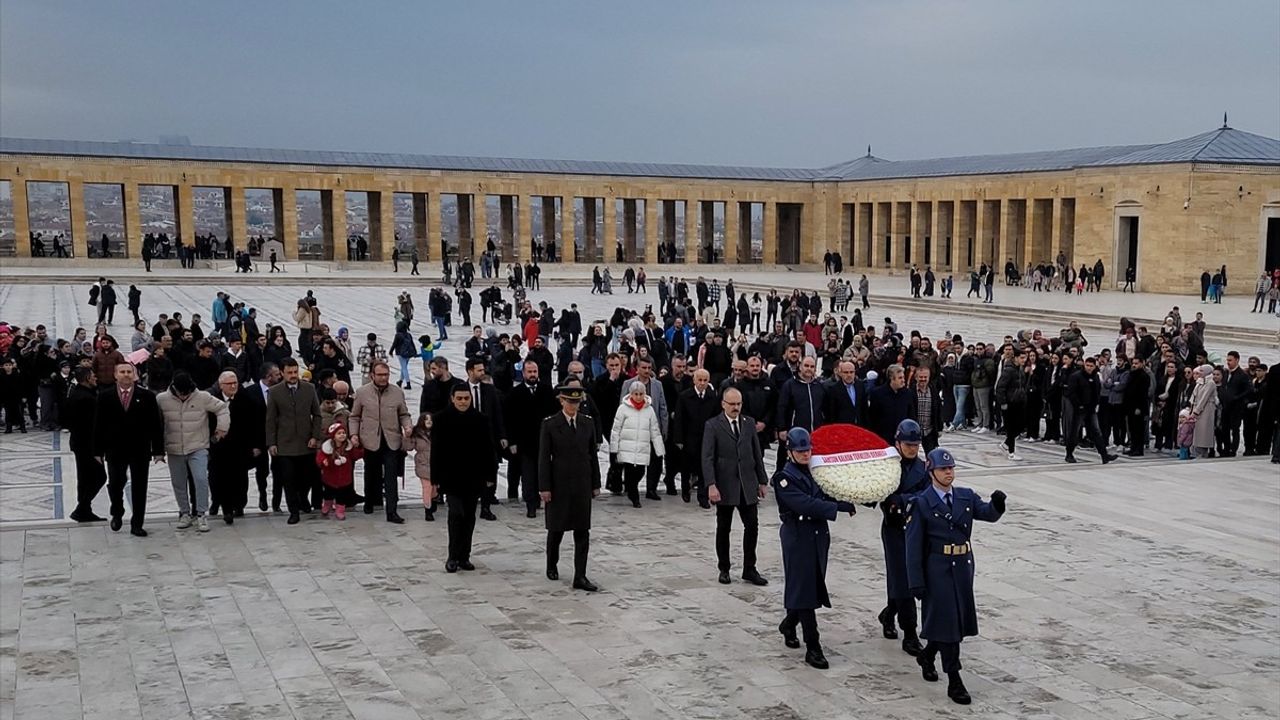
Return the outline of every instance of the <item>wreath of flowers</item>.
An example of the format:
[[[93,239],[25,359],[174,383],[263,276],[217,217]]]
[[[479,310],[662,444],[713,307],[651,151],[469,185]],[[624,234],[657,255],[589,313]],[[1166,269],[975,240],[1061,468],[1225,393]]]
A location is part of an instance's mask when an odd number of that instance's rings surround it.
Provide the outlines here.
[[[824,492],[833,499],[856,503],[869,503],[880,502],[897,489],[900,483],[901,467],[896,449],[890,447],[877,435],[861,427],[850,424],[833,424],[819,427],[811,435],[813,451],[810,466],[814,479]]]

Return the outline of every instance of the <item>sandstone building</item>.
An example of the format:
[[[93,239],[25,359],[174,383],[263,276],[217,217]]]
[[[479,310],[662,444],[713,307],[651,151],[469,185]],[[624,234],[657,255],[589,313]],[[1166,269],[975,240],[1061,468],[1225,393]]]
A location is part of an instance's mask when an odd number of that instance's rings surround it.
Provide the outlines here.
[[[105,184],[119,187],[128,256],[140,255],[139,188],[160,185],[172,190],[175,235],[186,239],[197,232],[192,191],[218,187],[225,194],[226,232],[238,249],[247,241],[245,190],[260,189],[271,192],[275,231],[289,260],[299,257],[298,191],[319,191],[322,216],[320,258],[344,257],[348,193],[366,193],[371,259],[387,260],[395,243],[393,197],[412,203],[411,232],[399,241],[417,247],[424,262],[439,262],[442,249],[468,257],[492,239],[506,262],[529,258],[532,237],[555,238],[564,262],[614,262],[615,237],[626,262],[656,264],[659,243],[679,243],[678,261],[814,266],[830,251],[840,252],[848,272],[901,270],[913,264],[964,274],[981,263],[1051,263],[1061,254],[1076,267],[1103,259],[1111,285],[1132,265],[1141,291],[1187,291],[1197,287],[1200,272],[1226,263],[1233,283],[1251,282],[1259,270],[1280,267],[1280,141],[1223,126],[1210,132],[1167,143],[891,162],[871,155],[816,170],[353,153],[0,138],[0,180],[9,182],[18,257],[30,256],[27,183],[65,183],[73,256],[89,256],[84,201],[85,185]],[[453,237],[442,236],[441,207],[443,198],[451,199]]]

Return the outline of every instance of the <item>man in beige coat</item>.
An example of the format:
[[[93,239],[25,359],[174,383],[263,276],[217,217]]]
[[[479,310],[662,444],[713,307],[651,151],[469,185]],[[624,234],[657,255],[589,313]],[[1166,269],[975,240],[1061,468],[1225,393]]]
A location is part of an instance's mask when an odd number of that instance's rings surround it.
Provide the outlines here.
[[[355,444],[364,448],[364,512],[371,515],[385,496],[386,521],[399,524],[405,521],[397,514],[398,493],[396,481],[402,469],[404,447],[403,440],[412,434],[412,420],[407,408],[404,392],[400,387],[389,385],[390,371],[386,362],[376,361],[370,367],[371,383],[360,387],[355,394],[349,424],[350,433]]]
[[[221,440],[230,429],[230,414],[227,404],[203,390],[199,390],[190,375],[180,371],[174,376],[170,389],[157,395],[156,401],[164,419],[164,443],[172,486],[180,514],[177,526],[180,530],[188,528],[194,523],[200,532],[207,532],[209,528],[206,516],[209,504],[208,455],[211,439],[210,416],[216,417],[211,440]],[[189,496],[189,480],[195,491],[193,499]]]

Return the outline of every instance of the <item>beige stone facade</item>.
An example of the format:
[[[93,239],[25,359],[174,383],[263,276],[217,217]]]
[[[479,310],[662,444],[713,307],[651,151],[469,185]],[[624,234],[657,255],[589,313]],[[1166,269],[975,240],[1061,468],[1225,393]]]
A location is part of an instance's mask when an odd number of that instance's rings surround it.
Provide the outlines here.
[[[575,262],[575,224],[567,210],[591,198],[574,212],[588,214],[594,229],[597,207],[602,207],[604,237],[595,237],[589,229],[585,247],[603,247],[604,261],[612,261],[614,218],[625,218],[622,236],[628,262],[657,263],[657,242],[674,230],[674,203],[684,203],[684,258],[692,261],[709,238],[710,203],[719,203],[724,237],[721,262],[751,261],[751,202],[763,207],[762,263],[784,265],[820,265],[825,251],[840,251],[847,270],[903,270],[913,264],[956,273],[962,287],[969,267],[1012,259],[1021,269],[1029,263],[1053,262],[1061,252],[1076,267],[1103,259],[1110,283],[1123,279],[1132,227],[1137,218],[1135,263],[1139,290],[1186,291],[1197,287],[1202,270],[1226,264],[1235,283],[1253,279],[1266,262],[1269,222],[1280,223],[1280,164],[1211,162],[1114,165],[1009,174],[968,174],[920,178],[790,181],[549,174],[0,153],[0,180],[10,181],[19,256],[29,256],[26,182],[66,182],[76,257],[86,257],[84,185],[89,182],[121,186],[128,255],[139,256],[141,248],[137,190],[141,184],[174,187],[177,235],[186,236],[195,228],[191,190],[197,187],[226,187],[229,202],[227,232],[237,248],[246,243],[245,188],[272,189],[279,237],[289,260],[298,255],[296,191],[320,190],[326,219],[324,257],[333,259],[335,238],[346,238],[345,190],[369,192],[370,246],[373,260],[389,259],[393,243],[392,193],[412,193],[415,217],[415,239],[423,260],[439,260],[442,195],[458,196],[459,252],[463,257],[479,250],[485,240],[486,202],[476,200],[497,196],[499,237],[504,260],[529,258],[530,211],[541,201],[547,231],[547,210],[559,206],[563,261]],[[647,236],[636,241],[637,224],[641,219]]]

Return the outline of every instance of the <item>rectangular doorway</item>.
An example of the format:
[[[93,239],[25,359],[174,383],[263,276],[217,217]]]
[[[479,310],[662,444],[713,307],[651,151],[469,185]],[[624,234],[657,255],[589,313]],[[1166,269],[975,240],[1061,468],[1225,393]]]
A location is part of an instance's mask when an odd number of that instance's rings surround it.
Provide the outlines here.
[[[1264,269],[1269,273],[1280,266],[1280,217],[1267,217],[1266,241]]]
[[[1117,263],[1116,272],[1112,278],[1113,282],[1122,286],[1128,269],[1133,269],[1136,279],[1139,254],[1139,227],[1140,217],[1136,216],[1120,216],[1119,221],[1119,230],[1117,240]]]

